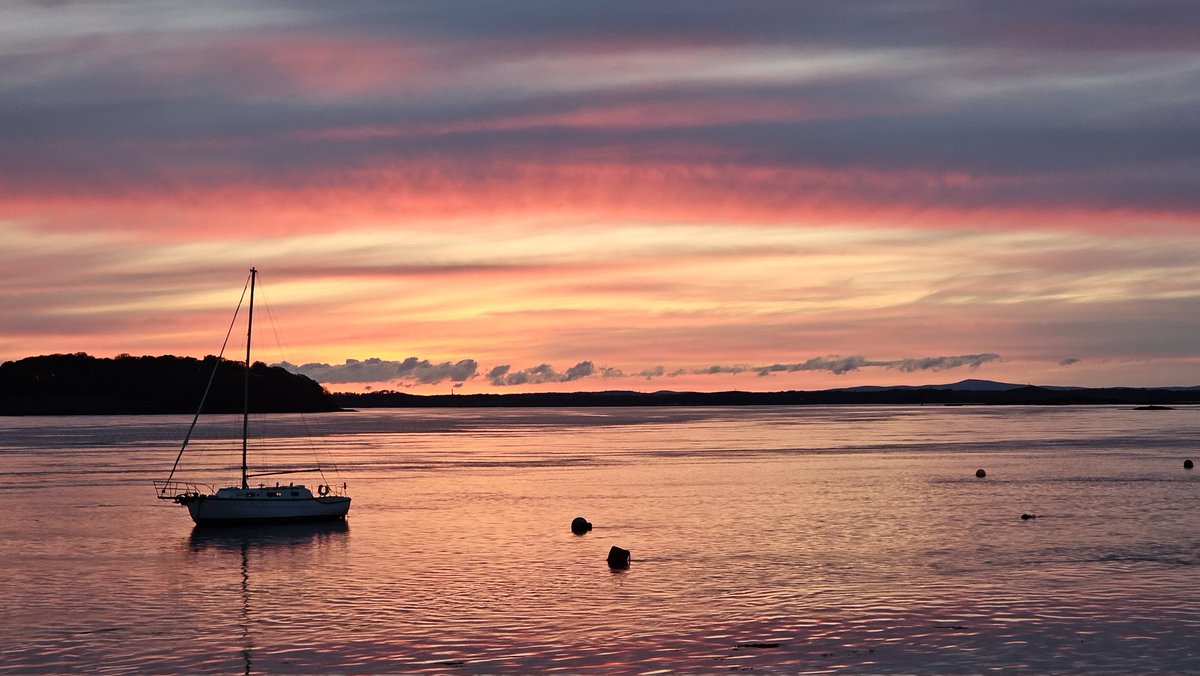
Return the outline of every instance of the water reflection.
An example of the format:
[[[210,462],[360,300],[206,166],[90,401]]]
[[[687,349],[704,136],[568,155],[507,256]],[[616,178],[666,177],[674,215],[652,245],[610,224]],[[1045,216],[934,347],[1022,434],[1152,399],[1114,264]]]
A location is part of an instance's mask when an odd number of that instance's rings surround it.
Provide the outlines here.
[[[311,558],[306,554],[318,554],[330,543],[346,541],[350,526],[344,521],[247,526],[195,526],[187,538],[186,555],[187,563],[194,566],[211,566],[209,555],[215,555],[218,561],[228,565],[236,554],[239,610],[233,631],[238,636],[241,671],[247,676],[254,672],[255,653],[260,649],[255,636],[255,628],[261,629],[277,615],[281,607],[290,607],[296,600],[288,595],[280,596],[271,590],[289,577],[287,562],[303,562]],[[210,567],[212,575],[218,577],[233,566],[219,565]],[[255,599],[259,599],[259,607],[255,607]]]
[[[145,479],[175,457],[123,441],[156,435],[116,418],[92,448],[60,447],[56,430],[71,433],[70,424],[53,420],[0,433],[0,541],[5,543],[0,600],[0,672],[72,673],[97,669],[134,673],[488,673],[799,672],[972,673],[987,671],[1110,673],[1200,673],[1194,638],[1199,630],[1200,476],[1179,467],[1200,443],[1194,415],[1150,416],[1112,409],[783,408],[730,410],[480,411],[376,411],[323,417],[320,430],[349,454],[341,467],[365,498],[355,511],[353,540],[345,523],[239,528],[190,528],[177,509],[147,496]],[[633,552],[630,569],[611,573],[604,557],[614,544]],[[595,522],[595,530],[577,537],[567,525],[578,513]]]
[[[242,601],[239,617],[238,627],[241,634],[243,648],[242,653],[245,676],[250,676],[252,669],[252,657],[254,646],[251,634],[249,556],[249,541],[243,540],[240,550],[241,560],[241,584],[240,588]]]
[[[344,536],[349,532],[349,524],[343,521],[244,526],[195,526],[188,537],[189,548],[193,551],[209,548],[245,551],[250,548],[296,547],[326,542]]]

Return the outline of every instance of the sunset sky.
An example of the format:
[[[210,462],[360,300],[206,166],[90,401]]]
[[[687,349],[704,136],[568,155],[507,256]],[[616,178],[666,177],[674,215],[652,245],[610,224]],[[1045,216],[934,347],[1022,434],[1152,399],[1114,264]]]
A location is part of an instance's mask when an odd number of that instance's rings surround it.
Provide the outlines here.
[[[1200,386],[1200,2],[1025,1],[629,2],[614,1],[84,2],[11,0],[0,9],[0,361],[59,352],[201,355],[217,353],[250,266],[257,266],[277,331],[264,327],[263,362],[288,362],[333,390],[402,389],[419,393],[625,389],[772,390],[952,382],[966,377],[1051,385]]]

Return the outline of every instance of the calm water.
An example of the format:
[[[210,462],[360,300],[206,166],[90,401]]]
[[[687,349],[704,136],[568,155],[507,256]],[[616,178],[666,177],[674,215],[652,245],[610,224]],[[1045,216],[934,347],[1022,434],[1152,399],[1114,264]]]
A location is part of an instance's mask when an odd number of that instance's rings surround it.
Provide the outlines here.
[[[1200,470],[1184,471],[1183,458],[1200,458],[1200,410],[1138,411],[1121,408],[799,408],[380,411],[266,419],[260,449],[298,467],[332,447],[340,470],[325,477],[348,484],[355,501],[347,525],[246,531],[194,530],[183,508],[156,500],[150,482],[169,470],[188,419],[181,417],[0,418],[0,672],[521,672],[937,671],[1200,672]],[[200,429],[195,462],[185,455],[185,470],[208,479],[233,462],[230,446],[215,440],[236,424]],[[633,550],[631,568],[612,573],[604,560],[611,544]],[[573,516],[586,516],[596,528],[580,538],[568,531]]]

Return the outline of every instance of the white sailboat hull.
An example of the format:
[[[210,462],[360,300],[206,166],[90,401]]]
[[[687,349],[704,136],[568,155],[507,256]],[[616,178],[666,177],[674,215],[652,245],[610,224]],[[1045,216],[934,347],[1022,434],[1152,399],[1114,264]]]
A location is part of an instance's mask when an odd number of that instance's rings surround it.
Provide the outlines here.
[[[277,523],[307,521],[340,520],[346,517],[352,500],[345,496],[312,497],[311,495],[294,498],[289,496],[273,497],[261,497],[266,494],[260,490],[257,497],[224,496],[219,494],[191,496],[184,501],[194,522],[199,525],[227,525],[261,523]]]

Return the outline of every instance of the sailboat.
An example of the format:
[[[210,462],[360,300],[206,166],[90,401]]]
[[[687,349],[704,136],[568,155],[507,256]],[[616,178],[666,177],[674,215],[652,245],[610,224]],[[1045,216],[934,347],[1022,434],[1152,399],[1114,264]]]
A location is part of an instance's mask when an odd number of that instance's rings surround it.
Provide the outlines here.
[[[154,482],[158,498],[185,506],[196,525],[232,525],[310,521],[345,520],[351,503],[344,482],[341,487],[324,484],[318,486],[316,495],[306,486],[292,483],[269,486],[262,482],[252,486],[251,478],[282,474],[278,472],[250,473],[247,461],[251,360],[251,340],[253,328],[254,294],[257,277],[257,268],[251,268],[249,283],[249,307],[247,317],[245,376],[243,396],[240,485],[218,488],[205,484],[175,480],[175,473],[201,413],[208,394],[206,390],[167,480]],[[294,472],[321,471],[316,468]],[[209,389],[215,378],[209,377]]]

